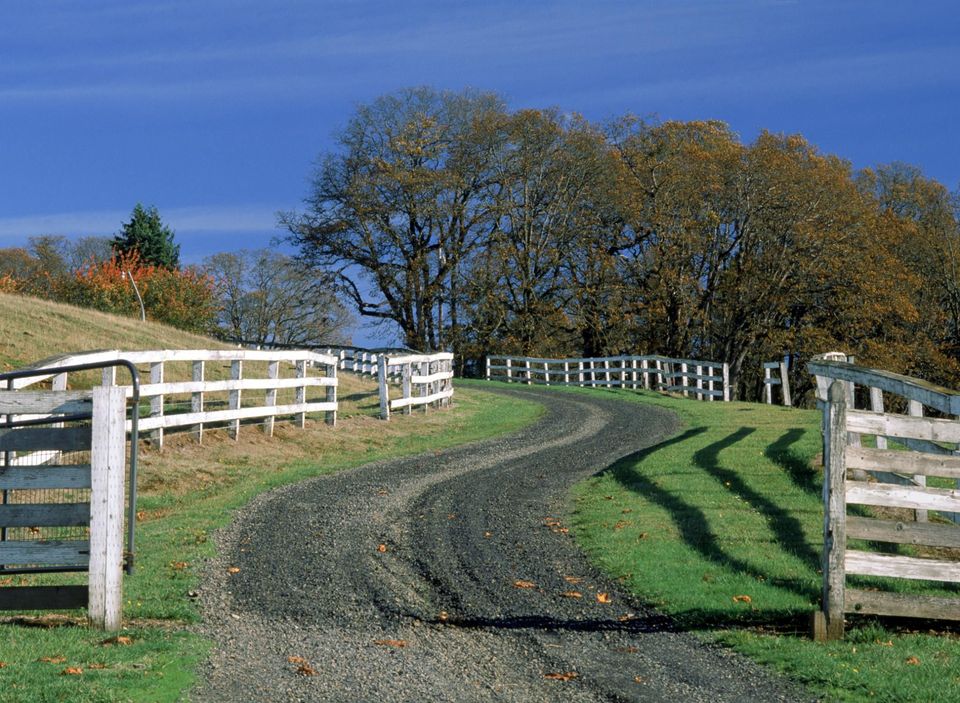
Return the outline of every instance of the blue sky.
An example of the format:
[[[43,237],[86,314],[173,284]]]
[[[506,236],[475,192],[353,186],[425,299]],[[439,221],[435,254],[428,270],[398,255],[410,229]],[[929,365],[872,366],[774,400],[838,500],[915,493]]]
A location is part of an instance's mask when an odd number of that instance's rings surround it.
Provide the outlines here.
[[[849,159],[857,167],[900,161],[914,164],[952,190],[960,185],[960,3],[934,1],[638,0],[634,2],[444,1],[365,2],[206,0],[47,0],[31,3],[0,0],[0,246],[21,246],[31,234],[108,235],[115,232],[137,202],[155,205],[177,234],[184,259],[193,263],[216,251],[269,245],[277,211],[297,208],[305,195],[313,163],[359,104],[401,87],[423,85],[456,90],[469,87],[501,93],[512,107],[557,107],[600,120],[628,113],[671,119],[722,119],[749,142],[760,129],[802,134],[824,151]]]

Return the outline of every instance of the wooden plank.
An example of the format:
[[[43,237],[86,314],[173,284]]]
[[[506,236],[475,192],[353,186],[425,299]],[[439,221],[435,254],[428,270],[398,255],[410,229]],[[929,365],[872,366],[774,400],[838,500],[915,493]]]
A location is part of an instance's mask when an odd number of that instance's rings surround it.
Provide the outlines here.
[[[13,415],[34,414],[38,415],[61,414],[82,414],[91,412],[90,391],[0,391],[0,415]]]
[[[416,405],[425,404],[452,397],[453,395],[453,389],[450,389],[425,396],[416,396],[409,398],[402,398],[390,400],[390,409],[402,408],[411,405]]]
[[[765,369],[778,369],[780,366],[780,362],[763,362],[762,367]]]
[[[852,538],[901,544],[923,545],[933,547],[960,548],[960,526],[943,524],[908,522],[868,518],[848,515],[846,519],[847,523],[847,537]]]
[[[923,619],[960,620],[960,599],[909,594],[851,589],[847,589],[847,612],[869,615],[897,616]]]
[[[159,395],[169,395],[202,392],[219,392],[239,390],[268,390],[290,388],[294,388],[302,386],[320,387],[334,385],[333,380],[322,377],[308,377],[304,378],[250,378],[234,380],[204,381],[200,382],[188,381],[157,384],[146,384],[141,387],[141,398],[148,398]],[[128,398],[132,395],[132,389],[126,386]],[[271,364],[279,362],[267,362]]]
[[[402,365],[408,363],[428,363],[436,361],[453,361],[453,354],[448,352],[443,352],[430,355],[422,355],[418,354],[410,355],[389,356],[387,359],[387,365]],[[529,359],[529,361],[534,361],[534,359]]]
[[[89,503],[2,504],[0,507],[0,526],[7,527],[39,527],[62,526],[83,526],[89,524],[90,518],[90,508]]]
[[[885,371],[869,369],[838,361],[824,361],[818,360],[807,363],[807,368],[810,374],[853,382],[858,385],[872,387],[919,402],[924,405],[952,415],[960,415],[960,393],[922,380]]]
[[[140,429],[149,430],[161,425],[166,428],[191,425],[201,422],[205,423],[224,422],[265,417],[269,415],[282,416],[295,415],[301,413],[329,412],[337,410],[335,402],[313,402],[301,404],[291,404],[267,407],[261,406],[240,408],[235,410],[231,409],[198,413],[188,413],[172,415],[166,415],[161,418],[145,418],[140,421]]]
[[[125,428],[126,402],[123,389],[116,387],[98,387],[93,390],[94,409],[93,416],[93,441],[91,449],[92,481],[90,505],[89,580],[89,617],[93,626],[112,631],[121,627],[122,603],[122,577],[124,522],[124,482],[126,471],[126,435]]]
[[[0,451],[23,451],[56,450],[67,452],[72,451],[84,451],[90,449],[91,433],[90,427],[46,428],[27,427],[23,428],[0,429]]]
[[[416,385],[419,384],[427,384],[449,379],[452,379],[454,375],[452,371],[441,371],[429,375],[419,376],[415,375],[411,377],[411,382]]]
[[[767,378],[762,382],[768,386],[781,385],[781,380],[777,378],[771,377],[772,378]]]
[[[90,464],[74,465],[49,466],[45,465],[14,467],[0,467],[0,489],[13,490],[70,489],[80,489],[91,488]]]
[[[950,582],[960,582],[960,561],[953,561],[874,553],[855,550],[846,550],[846,573],[852,574]]]
[[[908,451],[901,451],[859,447],[847,449],[847,467],[875,471],[888,471],[914,475],[935,476],[960,479],[960,456],[948,454],[938,455]]]
[[[50,565],[73,566],[88,566],[90,546],[88,541],[30,540],[9,540],[0,542],[0,564],[8,565]]]
[[[960,442],[960,423],[955,420],[887,414],[863,410],[850,410],[847,415],[848,431],[869,434],[884,435],[889,437],[910,438],[935,442],[944,442],[955,443]]]
[[[88,601],[88,588],[84,585],[60,586],[4,587],[0,588],[0,610],[5,611],[74,609],[87,607]]]
[[[918,486],[914,487],[891,484],[870,484],[860,481],[846,481],[847,503],[852,504],[906,508],[918,510],[935,510],[949,512],[960,512],[960,489],[943,489]]]
[[[792,402],[788,370],[786,362],[781,361],[779,364],[781,379],[782,391],[781,389],[783,406],[788,407],[792,407]]]

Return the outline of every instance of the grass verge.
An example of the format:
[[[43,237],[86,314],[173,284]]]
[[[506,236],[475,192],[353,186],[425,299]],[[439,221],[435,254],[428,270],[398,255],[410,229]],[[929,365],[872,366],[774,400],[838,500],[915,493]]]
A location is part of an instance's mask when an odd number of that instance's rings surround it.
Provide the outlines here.
[[[577,392],[615,392],[624,398],[670,409],[681,417],[685,425],[677,435],[627,458],[574,487],[575,514],[573,523],[577,540],[599,565],[652,605],[675,618],[680,626],[725,644],[783,672],[833,701],[905,701],[960,700],[960,641],[955,633],[910,630],[909,623],[863,618],[854,620],[845,641],[819,645],[809,639],[808,614],[818,605],[821,582],[819,563],[822,541],[821,474],[811,466],[820,449],[819,413],[744,403],[704,403],[644,393],[573,390]],[[940,591],[914,582],[901,585],[900,590]]]
[[[142,458],[137,573],[125,579],[124,640],[104,643],[105,635],[82,626],[82,611],[56,617],[8,618],[0,627],[0,701],[69,702],[174,701],[193,683],[195,669],[211,645],[187,628],[200,617],[190,594],[196,587],[204,559],[213,554],[212,532],[230,522],[232,512],[258,494],[273,487],[374,461],[462,444],[516,430],[538,418],[543,408],[534,403],[504,398],[459,383],[454,409],[394,416],[388,424],[375,419],[376,399],[360,380],[352,380],[351,400],[346,400],[336,429],[315,421],[305,431],[278,425],[275,439],[268,439],[256,428],[244,428],[237,443],[218,433],[207,434],[201,448],[185,439],[169,442],[163,453],[147,452]]]

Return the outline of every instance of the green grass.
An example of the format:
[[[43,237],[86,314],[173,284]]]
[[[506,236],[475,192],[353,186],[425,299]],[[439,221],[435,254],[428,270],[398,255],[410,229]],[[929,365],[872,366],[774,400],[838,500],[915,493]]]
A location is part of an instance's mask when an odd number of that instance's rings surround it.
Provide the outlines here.
[[[285,440],[265,440],[256,428],[245,429],[249,444],[226,442],[200,448],[188,446],[147,457],[143,473],[153,487],[138,504],[146,519],[138,527],[136,573],[124,581],[126,631],[134,642],[127,646],[102,646],[103,634],[72,623],[50,628],[29,627],[16,623],[0,624],[0,701],[174,701],[194,682],[194,671],[211,644],[185,627],[199,618],[197,606],[187,594],[196,588],[203,561],[214,553],[212,533],[230,522],[232,512],[261,492],[280,485],[390,457],[440,449],[513,431],[535,420],[543,410],[538,404],[494,396],[459,381],[454,409],[395,417],[387,424],[362,415],[342,421],[335,430],[319,423],[309,430],[285,430]],[[205,484],[194,477],[191,491],[182,491],[183,465],[213,477]],[[83,669],[80,675],[62,674],[67,667]],[[55,659],[55,663],[39,661],[43,657]]]
[[[845,641],[820,644],[809,639],[808,614],[818,606],[821,583],[819,562],[822,540],[821,476],[810,464],[820,450],[819,413],[743,403],[705,403],[644,393],[617,392],[625,398],[674,410],[685,424],[676,436],[623,460],[573,488],[575,537],[595,561],[643,599],[675,618],[680,626],[732,647],[795,678],[831,700],[923,701],[960,699],[960,641],[950,633],[913,633],[891,620],[854,619]],[[898,582],[898,589],[941,594],[944,590],[913,582]]]

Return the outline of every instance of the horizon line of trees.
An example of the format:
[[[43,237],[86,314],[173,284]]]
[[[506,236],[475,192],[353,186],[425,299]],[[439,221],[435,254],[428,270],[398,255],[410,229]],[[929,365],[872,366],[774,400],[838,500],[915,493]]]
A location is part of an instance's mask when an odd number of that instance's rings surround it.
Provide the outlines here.
[[[280,223],[304,263],[335,282],[360,315],[395,322],[407,346],[424,350],[453,349],[468,366],[489,353],[563,357],[647,353],[729,362],[737,398],[756,394],[759,363],[788,356],[798,361],[835,348],[856,355],[860,362],[956,386],[960,380],[960,239],[956,196],[914,167],[896,164],[855,171],[847,160],[821,152],[801,136],[766,132],[747,144],[720,121],[652,122],[629,116],[603,125],[553,110],[509,110],[496,94],[413,88],[386,95],[358,108],[339,136],[337,148],[319,157],[304,211],[281,214]],[[809,387],[802,367],[796,381]]]

